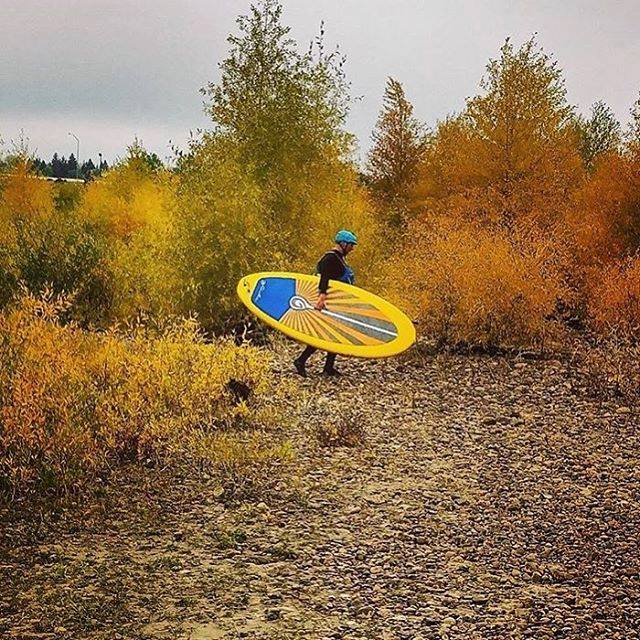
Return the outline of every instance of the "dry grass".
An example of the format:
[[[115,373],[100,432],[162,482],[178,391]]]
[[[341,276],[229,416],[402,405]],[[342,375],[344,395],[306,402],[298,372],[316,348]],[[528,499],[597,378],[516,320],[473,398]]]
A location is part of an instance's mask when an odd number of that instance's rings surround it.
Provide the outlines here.
[[[320,446],[333,448],[344,447],[357,447],[362,445],[365,441],[366,429],[366,421],[364,415],[357,408],[351,407],[347,407],[337,415],[323,417],[315,430]]]
[[[616,339],[597,341],[591,344],[582,341],[574,352],[573,362],[587,383],[586,387],[591,394],[607,399],[622,398],[629,402],[636,403],[640,398],[640,346]]]

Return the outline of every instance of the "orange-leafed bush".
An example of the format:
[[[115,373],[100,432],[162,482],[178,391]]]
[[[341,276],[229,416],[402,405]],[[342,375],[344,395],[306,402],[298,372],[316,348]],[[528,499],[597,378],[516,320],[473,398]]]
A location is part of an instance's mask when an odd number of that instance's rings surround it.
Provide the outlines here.
[[[594,327],[599,333],[609,336],[615,336],[626,341],[636,342],[640,337],[640,254],[636,256],[608,266],[601,271],[592,273],[591,285],[588,295],[588,309],[590,318]]]
[[[566,221],[575,237],[576,254],[580,265],[590,267],[605,264],[624,256],[632,254],[640,248],[640,155],[609,153],[599,159],[593,173],[576,195],[573,208]]]
[[[238,347],[229,342],[203,343],[192,323],[186,322],[154,336],[139,328],[127,336],[86,332],[72,325],[61,326],[57,320],[69,303],[50,294],[39,299],[26,295],[16,307],[0,315],[0,489],[9,493],[23,493],[33,490],[63,494],[81,487],[122,461],[168,462],[184,457],[203,461],[214,451],[215,437],[231,428],[267,425],[275,416],[272,399],[277,394],[266,354],[254,348]]]
[[[417,219],[410,229],[401,260],[394,260],[390,267],[390,294],[420,321],[423,334],[451,345],[506,346],[533,346],[541,343],[549,332],[549,319],[563,290],[560,279],[552,268],[552,253],[543,241],[518,242],[506,232],[440,217],[430,222]]]

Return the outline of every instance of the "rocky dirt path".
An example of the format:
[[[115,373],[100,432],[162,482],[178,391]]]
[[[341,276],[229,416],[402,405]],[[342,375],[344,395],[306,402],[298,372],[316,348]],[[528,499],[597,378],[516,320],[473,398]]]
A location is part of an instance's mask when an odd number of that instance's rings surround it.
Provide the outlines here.
[[[480,358],[415,356],[403,362],[345,362],[346,377],[335,383],[315,377],[303,382],[303,419],[290,437],[297,454],[278,490],[260,501],[225,507],[210,486],[188,492],[188,498],[163,502],[150,520],[128,517],[125,509],[112,515],[102,530],[59,531],[55,540],[4,552],[1,562],[8,584],[0,597],[0,630],[15,638],[176,638],[351,639],[618,638],[629,640],[640,637],[640,436],[636,409],[593,400],[560,362]],[[364,431],[364,442],[354,447],[322,447],[317,432],[338,420],[351,432]]]

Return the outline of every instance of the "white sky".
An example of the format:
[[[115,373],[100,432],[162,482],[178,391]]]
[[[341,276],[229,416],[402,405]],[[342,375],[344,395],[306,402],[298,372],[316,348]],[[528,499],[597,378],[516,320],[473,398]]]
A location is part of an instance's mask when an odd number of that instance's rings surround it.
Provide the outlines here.
[[[2,0],[0,4],[0,135],[7,143],[23,129],[40,156],[49,158],[54,151],[67,155],[75,150],[75,141],[67,133],[72,130],[81,140],[81,158],[96,157],[100,150],[110,162],[137,136],[163,159],[170,154],[169,141],[183,145],[191,130],[207,125],[198,89],[218,76],[217,63],[226,56],[226,36],[235,29],[235,17],[248,10],[249,0]],[[431,125],[448,114],[461,109],[467,96],[474,94],[488,59],[495,56],[507,35],[518,45],[534,33],[547,51],[553,53],[565,72],[569,99],[584,112],[598,99],[604,99],[624,123],[640,89],[640,0],[544,0],[284,0],[284,18],[303,48],[317,34],[320,22],[324,19],[329,48],[338,44],[347,58],[347,72],[356,100],[348,124],[365,149],[380,106],[386,77],[391,75],[402,81],[420,119]]]

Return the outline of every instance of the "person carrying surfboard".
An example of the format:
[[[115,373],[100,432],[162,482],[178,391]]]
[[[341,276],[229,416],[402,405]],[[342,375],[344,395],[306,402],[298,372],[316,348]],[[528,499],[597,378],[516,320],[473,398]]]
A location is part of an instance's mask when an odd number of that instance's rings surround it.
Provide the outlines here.
[[[357,246],[357,237],[353,232],[342,229],[335,235],[335,246],[324,254],[318,263],[316,271],[321,276],[318,287],[319,295],[314,309],[321,311],[326,308],[326,302],[328,294],[329,280],[336,280],[350,284],[355,284],[355,275],[353,269],[346,263],[346,256]],[[301,354],[294,361],[294,365],[299,375],[306,378],[306,363],[310,356],[318,350],[314,347],[308,345]],[[322,374],[332,377],[342,375],[335,367],[336,354],[328,352]]]

